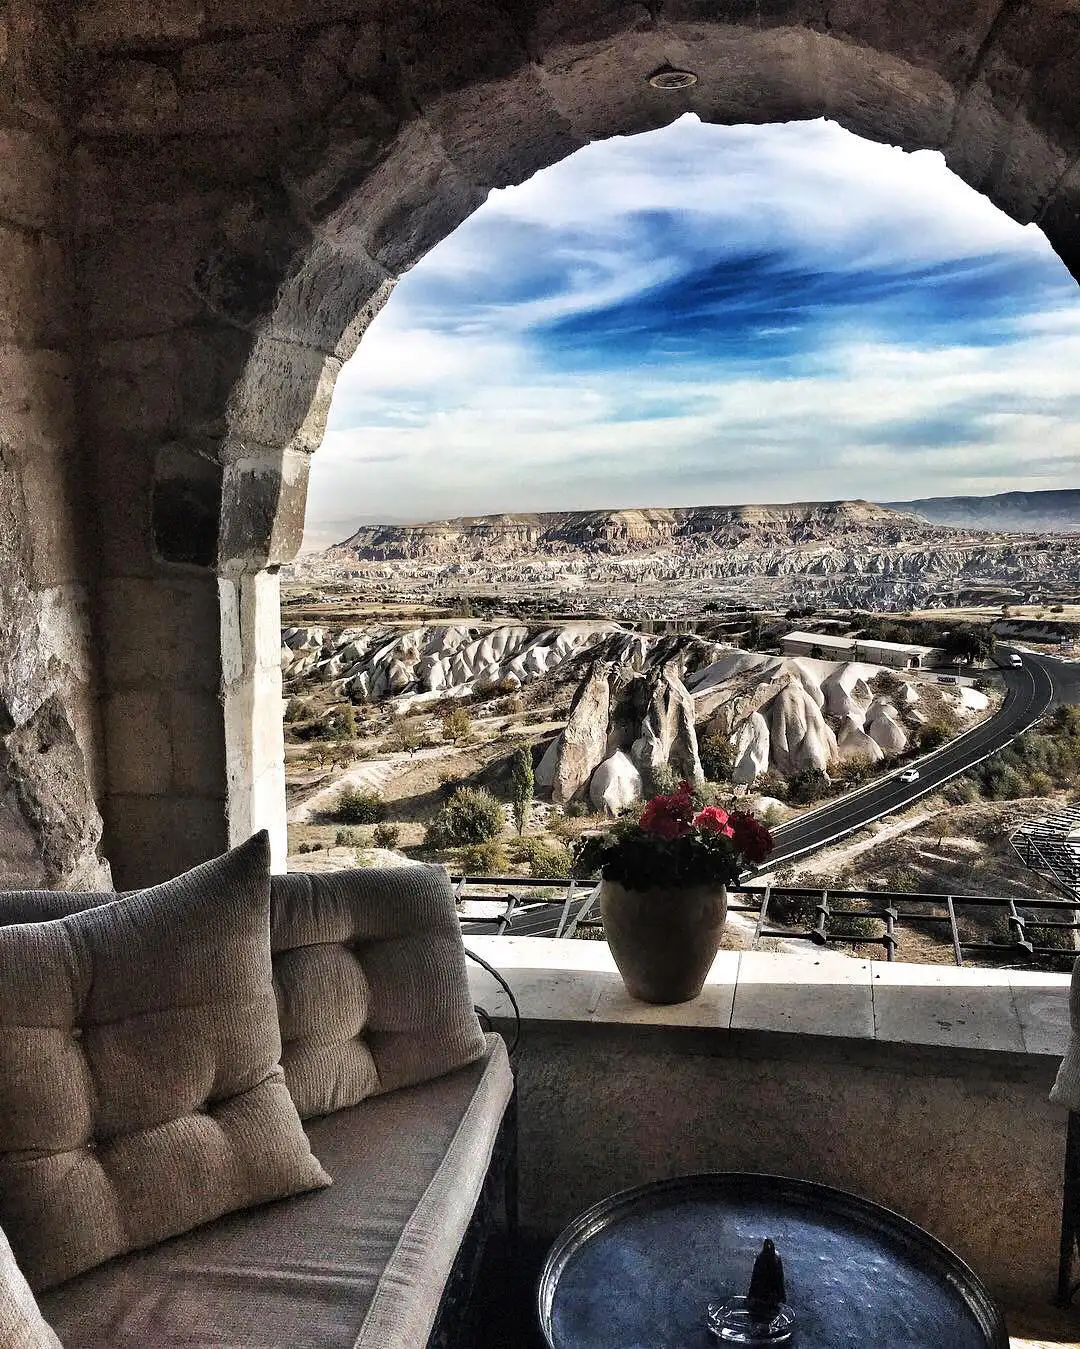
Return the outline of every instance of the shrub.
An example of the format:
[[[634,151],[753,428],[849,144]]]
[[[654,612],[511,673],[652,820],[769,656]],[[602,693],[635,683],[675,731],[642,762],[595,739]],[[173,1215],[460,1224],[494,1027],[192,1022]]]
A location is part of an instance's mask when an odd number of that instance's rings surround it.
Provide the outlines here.
[[[528,864],[530,875],[535,878],[566,878],[570,877],[572,858],[568,849],[562,842],[551,842],[535,836],[518,840],[514,847],[515,860]]]
[[[473,843],[462,848],[459,853],[459,861],[463,873],[475,876],[484,875],[504,875],[508,867],[508,860],[505,848],[498,839],[489,839],[482,842]]]
[[[355,787],[347,786],[341,790],[334,805],[329,813],[331,819],[342,824],[356,825],[373,824],[380,822],[385,818],[387,807],[382,795],[377,791],[368,791]]]
[[[816,924],[818,917],[816,897],[809,894],[779,895],[774,893],[771,897],[767,917],[789,926],[810,929]]]
[[[645,796],[649,799],[658,795],[669,795],[675,793],[678,789],[680,780],[672,767],[667,763],[647,771],[644,775]]]
[[[520,694],[514,693],[506,699],[506,709],[507,713],[512,715],[521,713],[524,709],[524,700]]]
[[[458,706],[448,710],[442,718],[442,729],[445,739],[455,744],[466,742],[471,738],[473,731],[473,723],[470,715],[466,708]]]
[[[376,847],[381,848],[392,849],[396,847],[400,837],[400,828],[397,824],[380,823],[375,826],[373,833],[373,842]]]
[[[832,784],[824,772],[818,769],[807,768],[793,775],[788,781],[787,800],[794,804],[810,804],[832,793]]]
[[[369,845],[367,836],[352,828],[337,830],[335,836],[335,846],[344,847],[365,848]]]
[[[700,762],[706,778],[711,781],[722,782],[730,782],[735,762],[733,749],[726,736],[713,732],[699,737],[698,744]]]
[[[426,829],[426,841],[429,846],[440,848],[487,842],[498,837],[502,833],[505,823],[504,809],[491,792],[484,788],[458,787]]]
[[[335,713],[328,714],[322,724],[322,732],[323,738],[333,740],[349,740],[357,738],[357,727],[355,711],[351,704],[347,704]]]
[[[311,853],[318,850],[320,845],[308,842],[301,842],[296,849],[297,853],[302,855]]]

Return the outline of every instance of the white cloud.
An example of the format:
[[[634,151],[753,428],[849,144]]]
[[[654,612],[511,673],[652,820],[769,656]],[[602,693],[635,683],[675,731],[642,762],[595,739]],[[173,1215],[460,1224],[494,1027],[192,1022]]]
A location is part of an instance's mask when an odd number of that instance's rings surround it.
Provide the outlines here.
[[[348,517],[426,518],[502,510],[862,496],[881,498],[1080,483],[1080,307],[1059,298],[1048,309],[1000,318],[1013,339],[994,345],[893,342],[849,325],[797,373],[687,359],[677,329],[657,344],[657,359],[628,367],[553,371],[534,341],[538,323],[618,303],[685,272],[687,259],[750,250],[797,252],[807,266],[830,270],[928,265],[984,254],[1050,259],[1043,234],[1009,220],[951,174],[938,154],[904,152],[859,140],[827,121],[760,128],[716,128],[687,118],[657,134],[594,144],[522,186],[493,193],[481,211],[428,255],[404,280],[339,378],[327,436],[314,461],[309,500],[309,538]],[[627,222],[642,212],[672,213],[678,235],[669,254]],[[556,260],[562,269],[559,287],[507,286]],[[777,337],[782,326],[763,322],[757,337]],[[552,255],[534,255],[540,237]]]

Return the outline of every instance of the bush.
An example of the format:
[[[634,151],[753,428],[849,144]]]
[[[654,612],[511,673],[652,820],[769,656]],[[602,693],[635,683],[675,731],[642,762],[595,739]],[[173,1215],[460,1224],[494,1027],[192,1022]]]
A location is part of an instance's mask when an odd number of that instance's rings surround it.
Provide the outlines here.
[[[374,824],[380,822],[385,818],[387,807],[382,795],[377,791],[367,791],[354,787],[348,786],[342,789],[329,813],[330,819],[344,824],[355,825]]]
[[[831,794],[834,786],[824,772],[818,769],[807,768],[793,775],[788,781],[787,800],[794,804],[811,804]]]
[[[483,842],[474,843],[461,848],[459,855],[460,866],[463,873],[474,876],[489,875],[505,875],[509,865],[505,847],[496,839],[490,839]]]
[[[668,764],[663,764],[643,774],[646,798],[651,798],[658,795],[670,795],[678,790],[680,780],[674,769]]]
[[[735,763],[733,748],[725,735],[714,732],[699,737],[698,744],[700,762],[705,776],[709,781],[720,782],[730,782]]]
[[[337,830],[335,836],[335,846],[343,847],[366,848],[369,842],[368,837],[357,830],[352,828]]]
[[[515,861],[528,863],[530,875],[535,878],[568,878],[571,873],[571,854],[566,846],[559,842],[551,842],[535,836],[518,840],[514,848]]]
[[[375,826],[373,833],[373,842],[376,847],[381,848],[392,849],[396,847],[400,837],[400,828],[397,824],[380,823]]]
[[[351,704],[347,704],[336,713],[328,714],[322,724],[322,737],[331,740],[351,740],[357,738],[357,727],[355,711]]]
[[[490,791],[483,788],[461,787],[454,791],[446,803],[427,827],[425,838],[429,847],[442,848],[489,842],[501,834],[505,825],[505,814],[502,806]]]
[[[815,927],[818,917],[816,896],[807,894],[781,895],[773,893],[770,899],[769,908],[767,917],[787,926],[809,929]]]

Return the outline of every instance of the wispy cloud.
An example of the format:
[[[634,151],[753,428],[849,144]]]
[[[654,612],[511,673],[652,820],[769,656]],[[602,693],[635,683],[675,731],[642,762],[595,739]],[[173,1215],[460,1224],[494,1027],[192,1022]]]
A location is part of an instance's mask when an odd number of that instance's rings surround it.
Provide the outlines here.
[[[503,510],[860,496],[882,499],[930,493],[1080,484],[1080,292],[1037,228],[1018,226],[949,173],[938,154],[904,152],[858,140],[829,122],[719,129],[686,117],[660,133],[594,144],[517,188],[500,191],[405,277],[339,379],[326,440],[314,459],[308,538],[319,543],[348,515],[415,519]]]

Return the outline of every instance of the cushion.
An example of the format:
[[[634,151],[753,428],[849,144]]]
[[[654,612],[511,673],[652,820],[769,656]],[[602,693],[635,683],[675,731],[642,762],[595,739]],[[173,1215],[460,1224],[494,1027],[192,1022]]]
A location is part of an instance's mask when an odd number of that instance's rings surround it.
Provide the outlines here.
[[[16,1262],[5,1234],[0,1229],[0,1345],[5,1349],[61,1349],[60,1342],[44,1320],[32,1293]]]
[[[1069,999],[1070,1015],[1070,1032],[1065,1054],[1050,1094],[1050,1101],[1073,1111],[1080,1111],[1080,959],[1074,963],[1072,974]]]
[[[369,1100],[310,1124],[312,1143],[334,1175],[334,1186],[266,1208],[232,1214],[206,1227],[96,1269],[43,1295],[41,1308],[69,1349],[159,1349],[169,1345],[212,1346],[216,1349],[275,1349],[317,1345],[321,1349],[420,1349],[427,1341],[441,1294],[479,1194],[512,1085],[505,1047],[491,1036],[483,1059],[439,1079]]]
[[[31,1288],[44,1289],[125,1251],[144,1246],[240,1207],[329,1183],[303,1132],[279,1067],[280,1043],[270,969],[268,839],[264,832],[230,853],[162,885],[58,919],[0,927],[0,1219]]]
[[[286,1079],[302,1119],[354,1105],[369,1096],[431,1079],[476,1059],[484,1050],[484,1036],[472,1005],[459,922],[447,873],[440,867],[415,866],[273,877],[271,892],[271,943]]]

